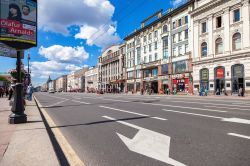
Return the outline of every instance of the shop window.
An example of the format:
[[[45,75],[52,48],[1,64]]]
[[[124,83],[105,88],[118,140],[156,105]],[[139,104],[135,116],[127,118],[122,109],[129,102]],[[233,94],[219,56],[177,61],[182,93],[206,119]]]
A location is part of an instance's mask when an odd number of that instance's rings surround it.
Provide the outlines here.
[[[201,45],[201,57],[207,57],[207,43],[205,42],[204,41]]]
[[[216,54],[222,54],[223,52],[223,43],[222,38],[218,38],[215,42],[216,50],[215,49]]]
[[[188,66],[187,61],[183,60],[185,61],[181,61],[175,62],[173,64],[173,72],[176,73],[183,73],[187,71],[188,70]]]
[[[158,69],[153,69],[152,72],[152,76],[157,76],[158,74]]]
[[[149,77],[149,70],[144,70],[143,73],[144,78],[147,77]]]
[[[164,64],[163,66],[162,64],[162,72],[160,72],[164,75],[167,75],[168,73],[168,64]]]
[[[185,16],[185,24],[189,23],[188,22],[188,16]]]
[[[233,46],[233,50],[240,50],[241,48],[241,34],[239,33],[235,33],[233,36],[232,40]]]

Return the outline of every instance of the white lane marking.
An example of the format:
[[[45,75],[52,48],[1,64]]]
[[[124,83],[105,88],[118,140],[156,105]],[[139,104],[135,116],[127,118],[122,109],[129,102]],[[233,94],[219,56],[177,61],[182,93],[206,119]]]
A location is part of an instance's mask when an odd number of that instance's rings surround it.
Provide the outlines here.
[[[170,137],[166,135],[159,133],[140,127],[126,122],[120,121],[111,117],[105,116],[102,117],[111,120],[113,120],[124,125],[134,128],[139,130],[134,137],[134,138],[131,139],[118,133],[117,134],[121,140],[122,140],[129,150],[143,155],[175,166],[184,166],[186,165],[169,157],[170,147]]]
[[[213,108],[220,108],[234,110],[243,110],[250,111],[250,109],[234,108],[230,107],[231,108],[227,107],[223,107],[213,106],[206,106],[204,107]]]
[[[74,97],[73,96],[74,99],[79,100],[82,98]]]
[[[148,117],[160,120],[167,120],[167,119],[156,117],[151,117],[150,115],[138,113],[125,110],[123,110],[115,108],[104,106],[99,106],[99,107],[113,110],[121,112],[123,112],[127,113],[141,116]]]
[[[45,106],[42,108],[47,108],[55,106],[69,100],[70,99],[65,99],[67,100],[60,101],[55,103],[51,105]]]
[[[232,117],[234,118],[226,118],[217,116],[213,116],[209,115],[200,114],[185,112],[178,111],[172,110],[162,109],[163,111],[172,112],[183,114],[193,115],[197,116],[206,117],[217,119],[221,119],[221,121],[228,122],[237,123],[246,124],[250,124],[250,120],[246,119],[236,118]]]
[[[229,135],[242,138],[249,139],[250,139],[250,136],[247,136],[235,133],[228,133],[228,135]]]
[[[182,101],[171,101],[169,102],[182,103],[186,103],[199,104],[206,105],[204,104],[211,105],[218,106],[216,105],[221,106],[219,105],[223,106],[227,106],[231,105],[230,106],[242,107],[245,108],[243,107],[248,107],[249,109],[249,106],[242,105],[238,105],[226,104],[221,104],[217,103],[219,104],[213,103],[209,103],[195,102],[188,102],[184,101],[186,102]]]
[[[144,104],[153,105],[164,106],[178,108],[185,108],[195,110],[202,110],[214,112],[219,112],[224,113],[228,111],[214,110],[210,109],[200,108],[187,107],[181,106],[169,105],[163,104],[149,103],[141,103]]]
[[[223,117],[214,116],[201,114],[194,113],[184,112],[172,110],[162,109],[163,111],[172,112],[183,114],[193,115],[198,116],[206,117],[218,119],[223,119]]]
[[[152,118],[165,121],[166,120],[168,120],[163,118],[157,117],[150,117]]]
[[[95,99],[99,99],[103,100],[114,101],[125,102],[128,103],[126,102],[130,102],[132,101],[121,100],[107,99],[105,99],[101,97],[95,98],[97,97],[81,97],[84,98],[88,98]]]
[[[48,97],[49,97],[61,99],[67,100],[69,99],[61,97],[50,95],[41,94]]]
[[[238,118],[223,118],[222,121],[230,122],[239,123],[246,124],[250,124],[250,120]]]
[[[75,100],[71,100],[71,101],[79,103],[87,104],[91,104],[90,103],[79,101]]]

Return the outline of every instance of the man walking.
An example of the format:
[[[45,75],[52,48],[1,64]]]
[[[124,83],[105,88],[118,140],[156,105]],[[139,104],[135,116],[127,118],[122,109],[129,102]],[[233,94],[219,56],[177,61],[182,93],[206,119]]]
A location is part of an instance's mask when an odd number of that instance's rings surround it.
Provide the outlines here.
[[[27,88],[26,92],[27,94],[27,100],[31,101],[32,100],[32,96],[33,90],[32,84],[30,84]]]

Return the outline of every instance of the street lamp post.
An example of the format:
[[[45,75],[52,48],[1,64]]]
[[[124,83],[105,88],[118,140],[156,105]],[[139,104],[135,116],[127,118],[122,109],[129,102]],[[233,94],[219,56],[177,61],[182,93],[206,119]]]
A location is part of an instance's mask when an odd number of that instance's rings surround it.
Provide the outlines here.
[[[16,68],[17,72],[17,82],[15,86],[14,97],[14,99],[11,110],[12,112],[10,116],[9,117],[9,123],[11,124],[26,123],[27,121],[27,116],[28,115],[24,114],[25,107],[24,109],[23,91],[23,88],[21,76],[21,51],[18,50],[17,53],[17,64]]]

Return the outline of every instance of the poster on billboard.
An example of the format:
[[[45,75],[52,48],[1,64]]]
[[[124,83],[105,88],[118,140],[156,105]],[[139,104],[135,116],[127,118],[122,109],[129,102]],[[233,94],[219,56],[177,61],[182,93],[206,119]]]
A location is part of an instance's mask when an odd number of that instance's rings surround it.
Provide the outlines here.
[[[37,0],[0,0],[0,9],[1,7],[0,14],[0,41],[12,47],[19,49],[27,49],[31,47],[33,47],[37,45]]]
[[[8,46],[1,42],[0,43],[0,56],[7,57],[16,58],[17,56],[17,51],[14,49]],[[24,56],[24,51],[21,51],[21,57],[19,58],[23,58]]]

